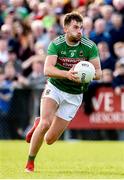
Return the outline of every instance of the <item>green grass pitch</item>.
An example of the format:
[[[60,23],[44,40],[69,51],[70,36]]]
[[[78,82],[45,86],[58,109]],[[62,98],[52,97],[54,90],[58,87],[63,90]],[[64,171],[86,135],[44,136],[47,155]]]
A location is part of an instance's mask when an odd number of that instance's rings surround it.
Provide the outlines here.
[[[0,141],[0,179],[56,179],[54,178],[61,179],[92,179],[104,179],[102,178],[111,179],[124,178],[124,142],[119,141],[112,142],[114,141],[79,141],[75,142],[59,141],[54,144],[50,146],[45,144],[39,152],[35,162],[36,168],[34,173],[28,173],[24,172],[25,163],[27,159],[28,150],[29,144],[23,141]]]

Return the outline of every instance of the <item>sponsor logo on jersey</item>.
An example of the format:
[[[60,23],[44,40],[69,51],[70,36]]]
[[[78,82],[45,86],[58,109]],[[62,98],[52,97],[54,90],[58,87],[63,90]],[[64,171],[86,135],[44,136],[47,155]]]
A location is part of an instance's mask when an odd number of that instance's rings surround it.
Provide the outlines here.
[[[57,60],[57,63],[64,67],[69,69],[73,67],[73,65],[74,65],[81,61],[85,61],[87,59],[83,58],[60,58],[60,56]]]

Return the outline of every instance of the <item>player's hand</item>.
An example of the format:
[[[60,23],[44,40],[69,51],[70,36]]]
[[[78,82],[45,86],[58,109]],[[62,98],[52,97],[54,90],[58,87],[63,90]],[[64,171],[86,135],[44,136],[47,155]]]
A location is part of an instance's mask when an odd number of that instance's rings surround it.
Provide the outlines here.
[[[67,72],[67,79],[68,79],[77,83],[81,83],[79,77],[77,76],[77,72],[74,71],[73,68],[68,71]]]

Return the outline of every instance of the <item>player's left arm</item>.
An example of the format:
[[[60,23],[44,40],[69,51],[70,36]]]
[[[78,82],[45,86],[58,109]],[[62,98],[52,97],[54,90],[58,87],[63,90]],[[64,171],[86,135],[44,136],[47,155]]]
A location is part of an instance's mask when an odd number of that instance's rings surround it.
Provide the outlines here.
[[[98,49],[95,43],[91,49],[90,53],[88,54],[90,54],[89,59],[90,63],[92,63],[94,65],[95,69],[96,73],[95,71],[95,75],[94,80],[100,80],[102,75],[101,65],[100,60]]]
[[[94,65],[95,69],[95,75],[94,80],[100,80],[102,75],[102,72],[100,63],[100,59],[101,58],[97,57],[89,61]]]

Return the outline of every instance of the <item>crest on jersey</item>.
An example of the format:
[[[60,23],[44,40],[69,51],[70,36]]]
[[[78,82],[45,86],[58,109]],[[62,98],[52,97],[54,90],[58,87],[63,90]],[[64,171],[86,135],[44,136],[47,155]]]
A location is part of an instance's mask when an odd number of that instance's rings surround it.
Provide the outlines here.
[[[80,56],[83,56],[83,52],[82,49],[79,53]]]

